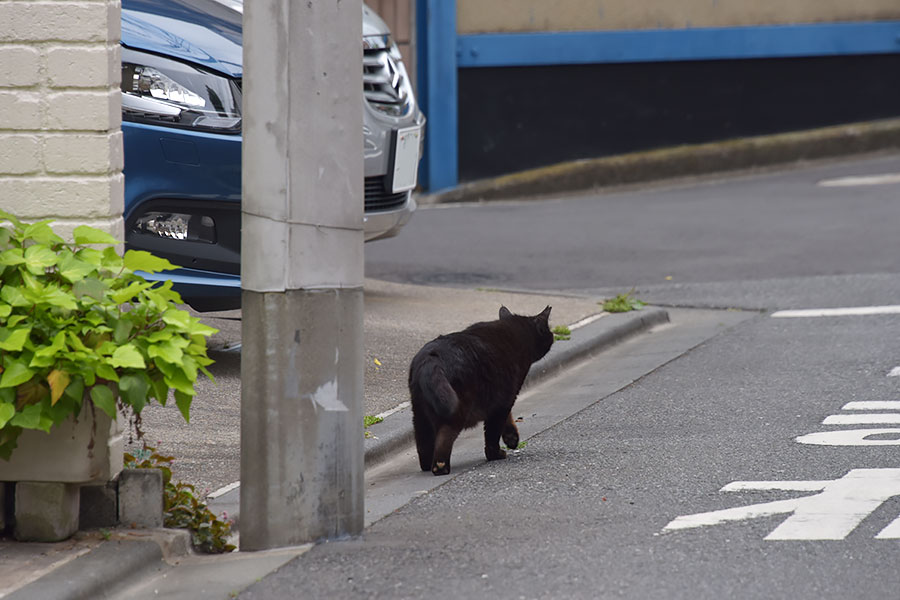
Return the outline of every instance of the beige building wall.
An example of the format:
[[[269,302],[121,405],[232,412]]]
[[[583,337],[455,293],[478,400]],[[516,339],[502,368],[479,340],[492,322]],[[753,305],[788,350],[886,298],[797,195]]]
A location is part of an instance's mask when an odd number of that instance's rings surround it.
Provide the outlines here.
[[[120,89],[120,9],[118,0],[49,0],[31,1],[9,0],[0,2],[0,108],[0,208],[25,220],[55,219],[54,227],[64,234],[80,224],[93,225],[123,239],[122,219],[124,187]]]
[[[755,0],[595,0],[457,0],[457,29],[460,34],[499,32],[634,30],[662,28],[727,27],[737,26],[885,20],[900,20],[900,0]]]

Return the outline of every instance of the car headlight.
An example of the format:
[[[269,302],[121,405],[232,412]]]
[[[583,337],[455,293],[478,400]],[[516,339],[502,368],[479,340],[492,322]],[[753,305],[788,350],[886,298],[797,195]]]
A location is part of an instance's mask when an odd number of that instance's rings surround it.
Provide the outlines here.
[[[122,52],[122,111],[124,120],[169,126],[190,128],[225,133],[239,133],[241,129],[241,89],[235,81],[188,64],[123,47]]]

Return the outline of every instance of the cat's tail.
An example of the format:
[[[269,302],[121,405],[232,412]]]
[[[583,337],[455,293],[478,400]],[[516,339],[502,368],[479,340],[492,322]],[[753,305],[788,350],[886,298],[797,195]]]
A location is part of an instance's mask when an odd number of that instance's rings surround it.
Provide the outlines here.
[[[435,358],[430,357],[419,367],[419,387],[425,400],[432,408],[439,418],[449,419],[456,415],[459,405],[458,396],[448,380],[440,362]]]

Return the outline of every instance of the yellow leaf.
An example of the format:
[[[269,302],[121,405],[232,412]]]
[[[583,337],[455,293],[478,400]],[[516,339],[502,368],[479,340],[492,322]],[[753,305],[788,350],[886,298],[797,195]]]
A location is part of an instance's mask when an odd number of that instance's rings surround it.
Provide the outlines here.
[[[379,366],[383,365],[382,364],[377,358],[374,358],[374,363]]]
[[[68,386],[71,380],[69,374],[61,370],[55,369],[48,374],[47,379],[51,389],[51,405],[55,405]]]

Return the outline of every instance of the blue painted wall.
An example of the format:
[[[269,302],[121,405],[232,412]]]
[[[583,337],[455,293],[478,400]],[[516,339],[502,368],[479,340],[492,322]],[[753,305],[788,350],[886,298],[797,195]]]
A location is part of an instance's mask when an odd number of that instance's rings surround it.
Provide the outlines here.
[[[434,191],[455,186],[459,180],[458,145],[458,70],[484,68],[687,61],[729,60],[893,54],[900,54],[900,21],[805,24],[662,30],[485,34],[456,35],[456,0],[417,0],[419,99],[429,119],[425,154],[420,179],[427,190]]]

